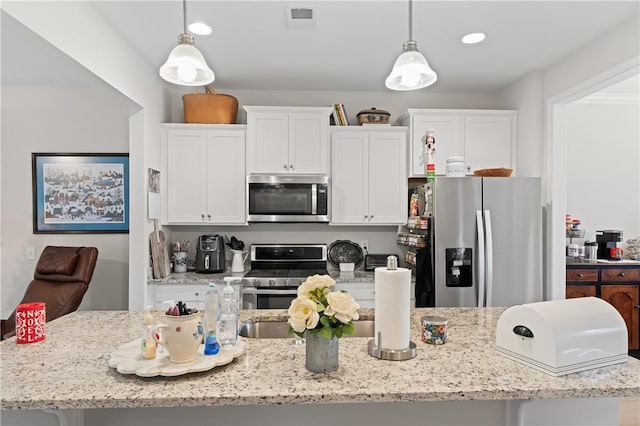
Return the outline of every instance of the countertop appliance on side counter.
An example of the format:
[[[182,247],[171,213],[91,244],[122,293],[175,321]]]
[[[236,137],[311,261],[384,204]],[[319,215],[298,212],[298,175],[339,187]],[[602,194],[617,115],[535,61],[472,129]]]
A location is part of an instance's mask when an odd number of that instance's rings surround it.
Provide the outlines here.
[[[225,259],[224,238],[220,235],[203,235],[198,238],[196,252],[196,259],[195,268],[197,273],[210,273],[223,272],[225,268]]]

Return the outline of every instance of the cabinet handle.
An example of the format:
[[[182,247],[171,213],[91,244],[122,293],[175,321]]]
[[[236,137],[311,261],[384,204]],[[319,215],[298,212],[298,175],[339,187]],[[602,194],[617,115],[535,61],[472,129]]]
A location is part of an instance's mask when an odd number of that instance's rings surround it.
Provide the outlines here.
[[[583,274],[580,273],[576,275],[576,278],[580,279],[583,278]]]
[[[199,293],[197,292],[196,291],[195,296],[199,296]]]
[[[207,217],[210,222],[211,219],[211,215],[209,214],[207,214]]]
[[[290,166],[289,164],[289,169],[292,170],[294,170],[294,166],[292,163]]]
[[[374,215],[370,215],[369,220],[372,220],[374,217]]]
[[[286,171],[288,169],[288,165],[284,164],[286,165],[283,166]]]
[[[640,311],[640,305],[638,305],[634,306],[635,309],[639,309]]]
[[[368,219],[368,215],[365,215],[364,218],[366,221]]]
[[[617,275],[620,277],[625,277],[625,273],[623,272],[621,272]]]
[[[201,214],[201,218],[204,222],[205,215],[203,214]]]

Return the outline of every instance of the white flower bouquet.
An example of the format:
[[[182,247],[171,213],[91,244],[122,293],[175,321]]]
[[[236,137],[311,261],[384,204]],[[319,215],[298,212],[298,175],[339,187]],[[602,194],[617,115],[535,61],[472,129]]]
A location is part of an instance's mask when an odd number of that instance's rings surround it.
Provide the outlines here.
[[[315,333],[327,339],[335,337],[339,338],[345,335],[355,334],[355,327],[351,321],[359,319],[358,311],[360,307],[349,293],[345,291],[329,291],[335,285],[335,281],[328,275],[315,275],[310,277],[298,287],[297,296],[292,302],[288,310],[289,316],[288,322],[290,326],[289,330],[300,337],[304,337],[305,332]]]

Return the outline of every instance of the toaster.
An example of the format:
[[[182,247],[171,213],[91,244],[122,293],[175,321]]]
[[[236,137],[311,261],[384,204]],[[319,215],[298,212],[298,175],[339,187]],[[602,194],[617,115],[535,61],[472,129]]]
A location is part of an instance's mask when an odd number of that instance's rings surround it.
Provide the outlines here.
[[[196,251],[196,258],[195,269],[197,273],[210,273],[223,272],[225,268],[225,259],[224,240],[223,236],[217,235],[203,235],[198,238],[198,241]]]
[[[387,257],[392,256],[396,257],[396,261],[399,262],[398,256],[394,254],[367,254],[365,257],[365,267],[364,265],[365,270],[370,271],[374,270],[378,267],[387,267]]]

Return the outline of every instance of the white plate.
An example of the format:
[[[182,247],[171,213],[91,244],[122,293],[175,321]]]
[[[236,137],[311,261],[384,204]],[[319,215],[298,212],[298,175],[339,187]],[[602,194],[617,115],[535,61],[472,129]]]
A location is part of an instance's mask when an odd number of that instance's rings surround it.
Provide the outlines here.
[[[110,354],[109,366],[117,369],[117,371],[123,374],[135,374],[142,377],[169,376],[168,377],[181,375],[189,373],[207,371],[215,367],[228,364],[244,352],[244,342],[238,340],[237,345],[230,347],[221,347],[219,353],[215,355],[203,355],[204,345],[200,345],[196,359],[190,362],[184,363],[175,363],[170,361],[168,351],[158,349],[157,356],[153,359],[147,359],[143,358],[140,352],[141,340],[137,339],[130,342],[123,344]]]

